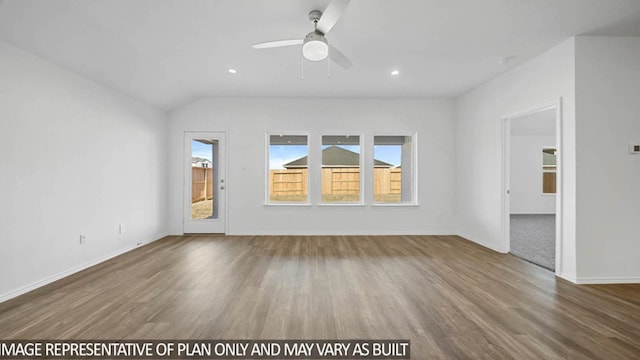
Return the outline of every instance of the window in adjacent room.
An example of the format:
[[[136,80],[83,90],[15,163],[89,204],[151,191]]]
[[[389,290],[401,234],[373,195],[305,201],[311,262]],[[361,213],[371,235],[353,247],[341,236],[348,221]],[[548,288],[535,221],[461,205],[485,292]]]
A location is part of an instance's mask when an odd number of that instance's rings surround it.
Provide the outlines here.
[[[380,135],[374,137],[374,174],[373,178],[374,182],[374,203],[385,204],[413,204],[417,202],[416,192],[415,173],[416,169],[415,162],[415,135],[411,136],[401,135]]]
[[[308,190],[308,135],[268,135],[268,189],[267,203],[308,203],[309,199]]]
[[[557,164],[557,149],[553,148],[543,148],[542,151],[543,162],[542,171],[542,184],[543,182],[542,190],[543,194],[556,194],[556,186]]]
[[[322,138],[322,157],[321,180],[321,199],[322,203],[361,203],[361,153],[360,136],[356,135],[324,135]]]

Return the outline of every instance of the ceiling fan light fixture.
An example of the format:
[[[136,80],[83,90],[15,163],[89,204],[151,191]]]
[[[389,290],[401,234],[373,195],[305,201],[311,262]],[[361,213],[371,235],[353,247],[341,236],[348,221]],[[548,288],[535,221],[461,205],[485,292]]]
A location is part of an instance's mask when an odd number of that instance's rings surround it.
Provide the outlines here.
[[[305,37],[302,49],[303,55],[307,60],[314,61],[321,61],[327,58],[329,50],[327,40],[321,33],[317,32],[311,32]]]

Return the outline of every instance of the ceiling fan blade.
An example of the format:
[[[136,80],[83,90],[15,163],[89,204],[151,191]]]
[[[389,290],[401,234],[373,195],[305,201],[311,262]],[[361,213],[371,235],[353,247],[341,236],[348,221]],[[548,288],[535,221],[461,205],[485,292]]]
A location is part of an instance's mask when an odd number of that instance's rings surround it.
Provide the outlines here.
[[[326,35],[332,28],[335,25],[350,2],[350,0],[333,0],[327,7],[320,18],[315,28]]]
[[[290,46],[299,45],[303,44],[303,40],[301,39],[294,39],[292,40],[283,40],[275,41],[260,43],[252,45],[253,49],[259,49],[272,48]]]
[[[329,45],[330,49],[329,54],[330,59],[340,66],[346,69],[349,69],[353,65],[351,61],[341,52],[338,49],[331,45]]]

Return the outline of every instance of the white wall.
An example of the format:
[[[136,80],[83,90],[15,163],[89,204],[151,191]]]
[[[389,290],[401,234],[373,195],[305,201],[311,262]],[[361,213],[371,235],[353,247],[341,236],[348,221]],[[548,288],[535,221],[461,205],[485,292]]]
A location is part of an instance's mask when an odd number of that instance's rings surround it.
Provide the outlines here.
[[[556,203],[555,194],[542,194],[542,149],[545,147],[555,147],[555,136],[531,135],[512,135],[510,144],[511,148],[510,185],[510,214],[555,214]]]
[[[14,296],[135,246],[140,242],[148,242],[166,235],[166,116],[158,111],[0,41],[0,274],[0,301]],[[127,230],[122,236],[118,234],[118,223],[125,223]],[[79,234],[87,234],[87,244],[79,245]]]
[[[532,60],[452,101],[448,100],[402,100],[226,98],[202,99],[172,112],[168,129],[163,113],[10,46],[0,41],[0,256],[0,272],[12,275],[0,277],[0,301],[169,233],[182,234],[182,132],[227,130],[229,150],[228,199],[228,234],[459,234],[498,251],[506,250],[501,231],[501,152],[502,118],[563,99],[561,151],[563,166],[562,195],[563,209],[562,260],[558,271],[563,277],[580,282],[640,281],[639,206],[640,156],[627,155],[627,144],[640,142],[640,64],[640,38],[579,37],[565,42]],[[418,132],[419,207],[264,206],[265,131],[273,130],[310,131],[316,144],[321,133],[338,131],[361,132],[368,141],[374,132],[408,130]],[[128,225],[126,234],[118,235],[119,222]],[[87,244],[79,245],[78,235],[87,234]]]
[[[178,109],[171,114],[169,147],[170,151],[170,208],[169,231],[173,234],[182,234],[182,211],[183,191],[182,186],[183,132],[188,131],[228,131],[228,171],[227,176],[228,234],[454,234],[454,198],[455,160],[453,106],[453,100],[390,100],[262,98],[245,99],[229,98],[207,98]],[[310,157],[320,156],[315,152],[322,132],[344,131],[362,133],[369,149],[373,132],[414,130],[418,133],[419,207],[325,206],[296,207],[288,206],[265,206],[265,132],[270,131],[310,131]],[[365,191],[370,192],[371,183],[365,183]]]
[[[577,37],[576,42],[577,160],[577,192],[578,282],[640,282],[640,156],[628,154],[627,144],[640,143],[640,37]]]
[[[563,212],[562,257],[557,270],[562,277],[575,279],[575,148],[574,39],[570,39],[535,58],[480,86],[456,100],[456,150],[457,158],[456,177],[457,233],[469,239],[499,251],[507,251],[508,244],[502,232],[502,139],[504,118],[556,102],[562,97],[562,150],[560,154],[563,165],[562,192]]]

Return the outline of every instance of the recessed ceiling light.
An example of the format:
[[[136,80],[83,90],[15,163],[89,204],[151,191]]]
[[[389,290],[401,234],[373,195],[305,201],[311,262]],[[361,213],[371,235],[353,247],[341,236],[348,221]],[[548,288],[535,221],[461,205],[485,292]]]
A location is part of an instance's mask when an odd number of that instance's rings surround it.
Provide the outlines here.
[[[395,76],[399,75],[400,71],[399,73],[399,70],[394,70],[390,72],[390,73],[391,76]]]
[[[237,70],[233,68],[230,68],[226,71],[230,74],[237,74]]]

